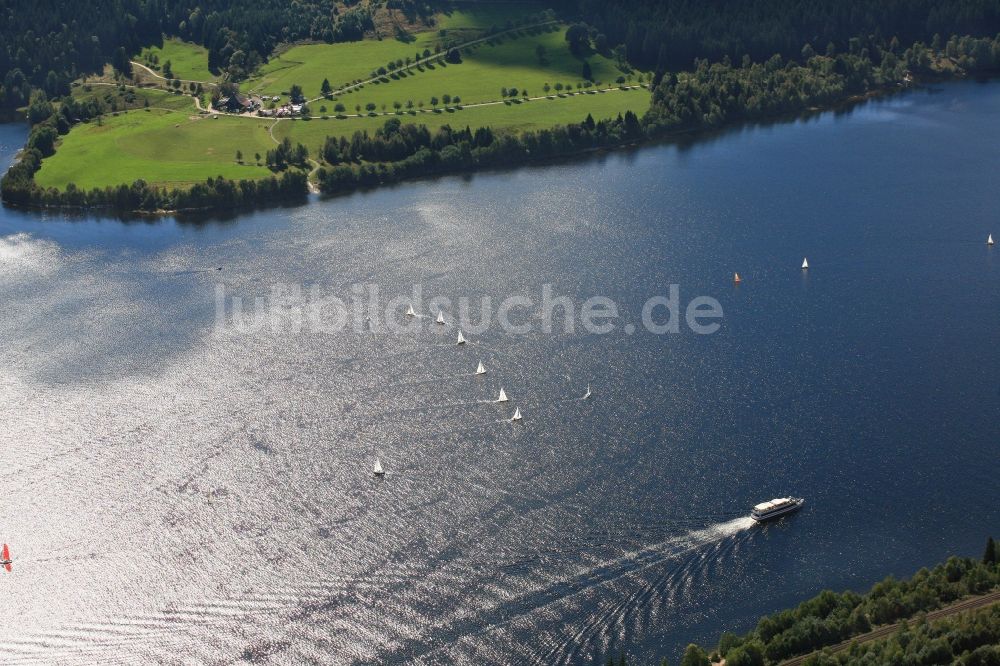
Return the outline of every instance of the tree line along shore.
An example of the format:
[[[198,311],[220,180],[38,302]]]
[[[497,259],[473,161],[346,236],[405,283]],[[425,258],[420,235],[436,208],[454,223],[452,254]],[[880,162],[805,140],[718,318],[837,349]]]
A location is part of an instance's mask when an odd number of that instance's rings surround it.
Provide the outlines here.
[[[824,591],[795,607],[762,617],[754,629],[745,634],[723,633],[717,646],[710,651],[690,643],[680,659],[680,666],[769,666],[777,664],[812,666],[846,666],[879,665],[926,666],[949,664],[964,666],[995,666],[1000,664],[1000,548],[990,536],[981,559],[954,557],[930,569],[923,568],[907,579],[885,578],[864,593]],[[607,666],[637,666],[623,651],[618,657],[608,656]],[[657,663],[667,666],[670,660],[663,658]]]

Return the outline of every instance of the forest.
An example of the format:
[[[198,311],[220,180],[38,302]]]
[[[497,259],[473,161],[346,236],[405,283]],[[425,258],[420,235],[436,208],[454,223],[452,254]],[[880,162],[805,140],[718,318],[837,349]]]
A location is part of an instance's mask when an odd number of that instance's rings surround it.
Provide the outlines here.
[[[523,163],[530,160],[549,159],[589,149],[617,145],[644,137],[640,119],[633,113],[627,112],[615,119],[596,121],[590,116],[582,123],[519,133],[494,134],[490,128],[456,130],[446,125],[431,133],[426,126],[402,125],[398,119],[391,119],[371,137],[367,132],[357,132],[350,140],[329,138],[324,147],[324,159],[335,166],[321,168],[317,174],[322,193],[331,194],[398,181],[404,178]],[[381,159],[385,161],[350,164],[362,160]]]
[[[890,576],[875,585],[866,593],[824,591],[794,608],[760,618],[755,629],[744,635],[723,634],[716,649],[710,654],[698,645],[689,644],[680,662],[682,666],[707,666],[724,658],[726,666],[767,666],[795,656],[808,654],[867,632],[878,626],[907,621],[900,629],[884,638],[854,645],[842,652],[817,652],[806,660],[807,666],[827,666],[855,664],[904,664],[911,666],[942,664],[961,664],[965,666],[997,666],[1000,662],[1000,603],[928,622],[925,613],[946,606],[966,597],[985,594],[1000,588],[1000,551],[991,536],[981,559],[952,557],[931,569],[921,569],[909,579],[900,580]],[[627,657],[609,658],[606,664],[628,664]]]
[[[822,53],[831,44],[836,51],[847,50],[851,38],[896,39],[901,43],[929,42],[935,34],[946,35],[995,36],[1000,30],[1000,4],[993,0],[913,0],[890,2],[883,0],[748,0],[741,2],[726,0],[578,0],[567,7],[588,24],[599,42],[610,45],[624,44],[627,58],[633,64],[662,72],[690,69],[695,58],[719,61],[726,57],[739,62],[745,54],[758,63],[778,54],[787,59],[796,57],[806,43]]]

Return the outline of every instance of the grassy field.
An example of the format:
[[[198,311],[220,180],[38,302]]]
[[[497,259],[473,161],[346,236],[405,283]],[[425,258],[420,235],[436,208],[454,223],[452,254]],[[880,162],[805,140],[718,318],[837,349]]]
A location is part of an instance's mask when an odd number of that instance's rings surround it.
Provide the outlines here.
[[[563,29],[507,40],[496,46],[482,45],[463,54],[463,61],[459,64],[433,65],[412,70],[396,80],[389,78],[388,82],[366,84],[363,88],[341,96],[336,102],[317,102],[312,105],[314,113],[320,103],[332,110],[337,102],[343,103],[350,113],[360,104],[363,110],[371,102],[380,110],[384,103],[390,111],[396,101],[404,104],[409,100],[419,107],[419,102],[429,105],[431,97],[441,98],[445,94],[459,96],[463,104],[500,100],[502,88],[527,90],[530,96],[543,96],[545,83],[553,87],[557,83],[574,87],[584,81],[582,74],[584,60],[573,56],[569,51],[563,36]],[[598,54],[592,54],[585,59],[590,64],[593,80],[609,84],[622,74],[613,61]],[[540,45],[545,51],[541,61],[535,52]]]
[[[273,130],[274,137],[280,139],[287,137],[308,146],[313,157],[318,154],[327,136],[349,136],[359,130],[367,130],[371,133],[391,118],[398,118],[405,123],[425,124],[432,129],[448,123],[454,127],[472,127],[489,126],[495,129],[523,131],[582,121],[589,112],[595,119],[610,118],[629,110],[641,115],[649,108],[650,94],[646,89],[634,89],[627,91],[616,90],[602,93],[584,94],[560,98],[535,100],[528,102],[472,107],[437,113],[427,111],[420,113],[398,115],[392,114],[373,117],[350,117],[341,120],[335,119],[288,120],[279,122]]]
[[[336,99],[311,102],[311,120],[280,120],[198,113],[190,95],[175,95],[159,89],[120,88],[116,85],[84,85],[73,88],[75,97],[95,96],[117,113],[76,126],[60,140],[55,155],[45,159],[35,179],[41,186],[63,188],[69,183],[88,188],[129,183],[140,178],[154,184],[183,187],[219,175],[232,179],[265,177],[271,172],[256,163],[255,153],[263,156],[283,138],[306,145],[316,159],[327,136],[349,136],[359,129],[373,132],[391,118],[435,128],[447,124],[457,127],[489,126],[496,130],[522,131],[581,121],[590,113],[595,119],[611,118],[630,109],[641,116],[649,106],[650,93],[646,89],[594,91],[569,95],[556,93],[556,83],[578,92],[582,82],[584,60],[571,54],[564,38],[565,26],[519,30],[462,51],[462,63],[426,65],[409,73],[368,85]],[[541,10],[540,4],[474,4],[435,19],[433,26],[408,41],[388,39],[339,44],[298,45],[271,59],[254,80],[240,87],[275,94],[286,92],[294,82],[303,86],[308,97],[317,97],[323,77],[335,86],[368,77],[370,72],[397,58],[411,57],[445,40],[476,38],[492,27],[504,29],[510,21]],[[176,77],[208,80],[207,57],[202,48],[168,39],[156,52],[161,64],[169,58]],[[623,73],[611,59],[591,53],[585,59],[599,87],[611,87]],[[344,104],[349,115],[371,103],[389,114],[335,119],[337,103]],[[550,94],[552,99],[501,101],[501,88],[515,88],[534,97]],[[432,109],[431,98],[447,95],[460,97],[462,108]],[[245,164],[237,164],[235,154],[241,150]],[[394,114],[395,101],[405,109]],[[412,111],[405,111],[407,101],[414,103]]]
[[[296,46],[277,56],[261,67],[259,76],[249,80],[240,88],[269,95],[287,94],[292,84],[302,85],[305,96],[312,98],[320,95],[320,86],[325,77],[335,89],[358,79],[366,79],[372,70],[398,58],[414,57],[417,52],[422,52],[428,42],[418,37],[418,41],[407,44],[397,40],[367,40],[359,42],[331,44],[313,44]]]
[[[510,21],[514,21],[530,14],[536,14],[548,7],[544,4],[533,2],[505,2],[501,3],[484,3],[459,7],[437,17],[434,30],[446,30],[448,37],[461,37],[471,39],[477,37],[475,33],[492,28],[504,29]]]
[[[70,181],[85,189],[132,182],[140,178],[150,183],[172,186],[185,186],[219,175],[234,179],[263,177],[270,173],[266,168],[235,163],[235,152],[241,149],[248,162],[253,163],[255,151],[263,154],[275,145],[267,133],[268,123],[237,118],[199,116],[184,112],[152,109],[134,110],[104,119],[101,124],[91,121],[76,127],[62,139],[55,156],[44,160],[35,180],[42,186],[64,188]]]
[[[71,96],[80,101],[90,98],[95,98],[104,102],[107,108],[114,110],[123,110],[143,107],[147,101],[150,108],[154,108],[195,112],[194,99],[186,94],[174,94],[158,89],[149,89],[129,87],[123,92],[116,86],[91,83],[73,87]]]
[[[202,46],[182,41],[175,38],[164,39],[162,47],[151,47],[145,48],[136,60],[145,64],[149,55],[156,55],[159,63],[158,73],[162,74],[162,67],[169,59],[174,77],[187,80],[204,81],[214,81],[218,79],[208,70],[208,51]]]
[[[242,88],[269,95],[279,95],[288,92],[292,84],[301,85],[307,97],[319,97],[321,84],[325,77],[336,90],[358,79],[367,79],[373,70],[399,59],[418,59],[426,48],[433,52],[436,46],[472,40],[482,36],[492,27],[504,28],[507,22],[543,10],[543,5],[531,3],[497,4],[485,3],[438,16],[434,28],[412,35],[413,41],[404,41],[388,38],[336,44],[311,44],[294,46],[272,58],[260,68],[259,73],[244,84]]]

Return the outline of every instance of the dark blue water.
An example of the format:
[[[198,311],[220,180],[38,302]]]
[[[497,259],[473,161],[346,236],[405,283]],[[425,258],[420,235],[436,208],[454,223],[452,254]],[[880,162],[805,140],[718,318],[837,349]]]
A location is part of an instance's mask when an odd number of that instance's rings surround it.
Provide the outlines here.
[[[0,475],[5,492],[0,533],[17,557],[0,637],[5,662],[169,659],[180,653],[199,661],[269,655],[274,662],[574,663],[623,649],[640,660],[677,656],[687,642],[713,643],[723,630],[747,631],[759,617],[824,589],[864,589],[887,574],[906,575],[954,554],[978,555],[988,533],[1000,534],[1000,259],[985,237],[1000,237],[999,85],[968,82],[921,90],[804,120],[729,131],[684,145],[662,145],[565,164],[429,181],[224,219],[148,221],[0,209]],[[216,329],[216,288],[251,302],[281,284],[348,298],[352,284],[377,285],[385,301],[420,283],[425,302],[433,296],[541,299],[543,284],[578,303],[597,294],[614,300],[621,315],[612,333],[542,332],[538,303],[513,317],[534,330],[516,335],[495,325],[458,348],[452,323],[438,328],[428,316],[416,332],[294,330],[286,314],[254,330]],[[626,333],[649,297],[665,294],[679,284],[682,306],[701,295],[717,298],[725,314],[713,335]],[[803,512],[764,529],[745,518],[753,503],[790,493],[808,499]],[[23,142],[25,128],[0,125],[4,161]],[[377,455],[390,472],[381,482],[370,476]],[[517,426],[505,421],[516,406],[525,414]],[[511,402],[489,404],[502,385]],[[481,359],[489,374],[470,376]]]

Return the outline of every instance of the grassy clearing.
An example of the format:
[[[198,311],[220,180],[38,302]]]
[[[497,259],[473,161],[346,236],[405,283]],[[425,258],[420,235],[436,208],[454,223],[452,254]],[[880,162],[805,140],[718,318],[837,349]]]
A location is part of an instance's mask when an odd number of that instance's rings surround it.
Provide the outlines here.
[[[449,37],[465,37],[472,39],[476,37],[475,33],[492,28],[503,29],[508,26],[508,22],[515,21],[527,15],[536,14],[547,8],[546,5],[532,2],[509,2],[505,3],[485,3],[474,5],[466,5],[437,16],[436,30],[446,30]]]
[[[169,59],[174,78],[199,81],[214,81],[218,78],[211,73],[208,68],[208,51],[203,47],[199,45],[182,41],[175,38],[164,39],[162,46],[145,48],[136,60],[149,66],[162,75],[162,67]],[[149,63],[149,55],[155,55],[158,59],[158,65],[154,66]]]
[[[257,75],[242,85],[243,89],[270,95],[279,95],[288,92],[292,84],[301,85],[307,97],[318,97],[324,77],[336,89],[360,79],[368,79],[372,71],[392,61],[409,58],[416,59],[426,48],[433,52],[436,46],[479,38],[491,27],[503,28],[508,22],[542,10],[544,6],[532,3],[496,4],[485,3],[438,16],[434,29],[413,34],[411,42],[388,38],[336,44],[313,44],[294,46],[274,57],[260,69]]]
[[[432,38],[428,33],[422,33],[415,42],[407,43],[390,39],[332,44],[315,44],[295,46],[263,65],[258,76],[241,85],[241,89],[272,95],[287,94],[292,84],[302,85],[305,96],[312,98],[321,95],[320,90],[323,79],[327,78],[335,89],[356,80],[368,78],[371,71],[388,62],[399,58],[414,57],[417,52],[422,52]]]
[[[81,101],[91,98],[99,99],[112,111],[141,108],[148,102],[149,107],[172,110],[196,112],[193,98],[186,94],[175,94],[159,89],[152,89],[128,87],[123,91],[117,86],[90,83],[73,87],[72,94],[74,98]]]
[[[355,131],[364,130],[372,133],[390,118],[398,118],[405,123],[424,124],[433,129],[448,123],[454,127],[475,127],[489,126],[497,130],[523,131],[540,129],[559,124],[581,122],[590,113],[595,119],[610,118],[630,110],[641,116],[649,108],[650,94],[645,88],[626,91],[615,90],[603,93],[583,94],[560,98],[535,100],[527,102],[464,108],[460,110],[397,115],[393,114],[359,118],[280,121],[272,132],[278,140],[287,137],[307,145],[313,157],[318,155],[327,136],[351,136]]]
[[[432,97],[442,98],[444,94],[459,96],[463,104],[500,100],[502,88],[527,90],[530,96],[543,96],[546,83],[554,87],[557,83],[574,88],[585,81],[582,75],[584,60],[570,54],[561,29],[507,40],[495,47],[485,44],[463,53],[463,63],[447,65],[433,64],[398,75],[398,79],[388,78],[388,82],[373,83],[343,96],[335,102],[315,102],[312,107],[314,111],[322,104],[332,111],[337,102],[344,104],[348,112],[354,112],[358,104],[364,110],[370,102],[380,111],[385,104],[387,110],[392,110],[396,101],[404,105],[409,101],[419,108],[421,101],[428,107]],[[612,60],[598,54],[592,54],[585,59],[590,64],[593,80],[609,84],[623,74]],[[536,50],[539,46],[545,51],[541,60]]]
[[[152,109],[131,111],[107,118],[99,125],[95,120],[78,126],[62,139],[55,155],[44,160],[41,170],[36,174],[36,182],[45,187],[64,188],[70,181],[85,189],[132,182],[140,178],[150,183],[178,187],[182,187],[219,175],[233,179],[264,177],[270,173],[266,168],[235,163],[235,152],[240,149],[248,162],[253,162],[255,151],[263,154],[275,145],[267,134],[268,122],[237,118],[198,116],[183,112]]]

